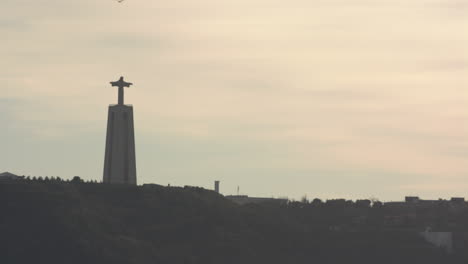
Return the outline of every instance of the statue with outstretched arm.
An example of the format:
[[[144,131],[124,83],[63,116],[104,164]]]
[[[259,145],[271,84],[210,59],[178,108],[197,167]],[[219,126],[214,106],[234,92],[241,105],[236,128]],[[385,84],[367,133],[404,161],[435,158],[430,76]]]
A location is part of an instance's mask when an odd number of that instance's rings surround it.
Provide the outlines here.
[[[133,83],[125,82],[122,76],[121,76],[119,80],[114,82],[110,82],[110,83],[113,87],[115,86],[119,88],[118,95],[118,103],[119,105],[123,105],[124,103],[124,87],[129,87],[134,84]]]

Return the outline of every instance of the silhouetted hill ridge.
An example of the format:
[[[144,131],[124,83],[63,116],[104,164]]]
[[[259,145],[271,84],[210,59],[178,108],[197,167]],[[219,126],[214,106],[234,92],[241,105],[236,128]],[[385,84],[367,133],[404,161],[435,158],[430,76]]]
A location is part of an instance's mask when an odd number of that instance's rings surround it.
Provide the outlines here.
[[[0,183],[0,199],[2,203],[0,226],[0,246],[5,263],[133,263],[137,264],[154,263],[174,264],[183,263],[221,263],[225,264],[244,263],[260,264],[265,263],[385,263],[458,263],[443,252],[429,245],[413,232],[387,232],[376,230],[360,232],[336,232],[328,230],[326,220],[318,214],[308,216],[298,209],[290,206],[270,205],[236,205],[215,192],[198,188],[163,187],[158,185],[138,186],[53,182],[31,182],[20,182]]]

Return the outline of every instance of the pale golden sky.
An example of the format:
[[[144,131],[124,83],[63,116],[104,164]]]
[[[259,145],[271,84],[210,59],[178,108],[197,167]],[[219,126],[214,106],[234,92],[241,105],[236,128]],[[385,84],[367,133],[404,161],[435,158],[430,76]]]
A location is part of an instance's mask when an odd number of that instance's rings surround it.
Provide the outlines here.
[[[235,193],[239,184],[242,193],[254,196],[274,196],[336,198],[368,198],[372,196],[385,200],[397,200],[408,194],[431,198],[468,195],[468,0],[218,0],[172,0],[168,1],[128,0],[120,4],[110,0],[55,1],[5,0],[0,9],[0,90],[0,122],[6,125],[0,132],[0,170],[29,175],[57,175],[67,178],[78,175],[86,179],[102,179],[107,105],[116,102],[117,91],[107,83],[123,75],[136,85],[126,91],[126,102],[134,105],[137,150],[137,170],[139,182],[179,185],[194,185],[212,188],[213,180],[221,180],[221,191],[225,194]]]

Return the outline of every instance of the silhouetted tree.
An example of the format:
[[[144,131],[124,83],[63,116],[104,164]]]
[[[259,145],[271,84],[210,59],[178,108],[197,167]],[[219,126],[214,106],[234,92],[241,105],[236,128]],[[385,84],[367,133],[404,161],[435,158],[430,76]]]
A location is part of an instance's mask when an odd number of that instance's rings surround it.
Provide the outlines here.
[[[83,183],[84,181],[78,176],[74,176],[72,180],[70,181],[73,183]]]
[[[314,207],[321,207],[323,205],[323,201],[320,199],[319,198],[315,198],[315,200],[314,198],[310,204]]]

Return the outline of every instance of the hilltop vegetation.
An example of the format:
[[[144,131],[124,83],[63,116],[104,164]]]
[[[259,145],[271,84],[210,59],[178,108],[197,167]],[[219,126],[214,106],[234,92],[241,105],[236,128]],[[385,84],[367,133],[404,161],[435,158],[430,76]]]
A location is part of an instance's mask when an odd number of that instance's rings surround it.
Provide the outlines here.
[[[344,208],[304,206],[297,202],[284,205],[271,204],[238,206],[215,192],[197,188],[162,187],[157,185],[137,186],[111,185],[92,183],[50,181],[46,182],[30,181],[0,183],[1,214],[0,225],[0,263],[79,263],[120,264],[133,263],[137,264],[154,263],[171,264],[194,263],[207,264],[211,263],[236,264],[289,263],[293,264],[310,263],[330,264],[347,263],[396,263],[401,264],[430,263],[463,263],[461,257],[448,255],[443,251],[424,242],[415,232],[387,231],[376,225],[358,232],[350,230],[344,231],[330,230],[330,226],[339,226],[349,215]],[[378,219],[377,209],[366,208],[357,209]]]

